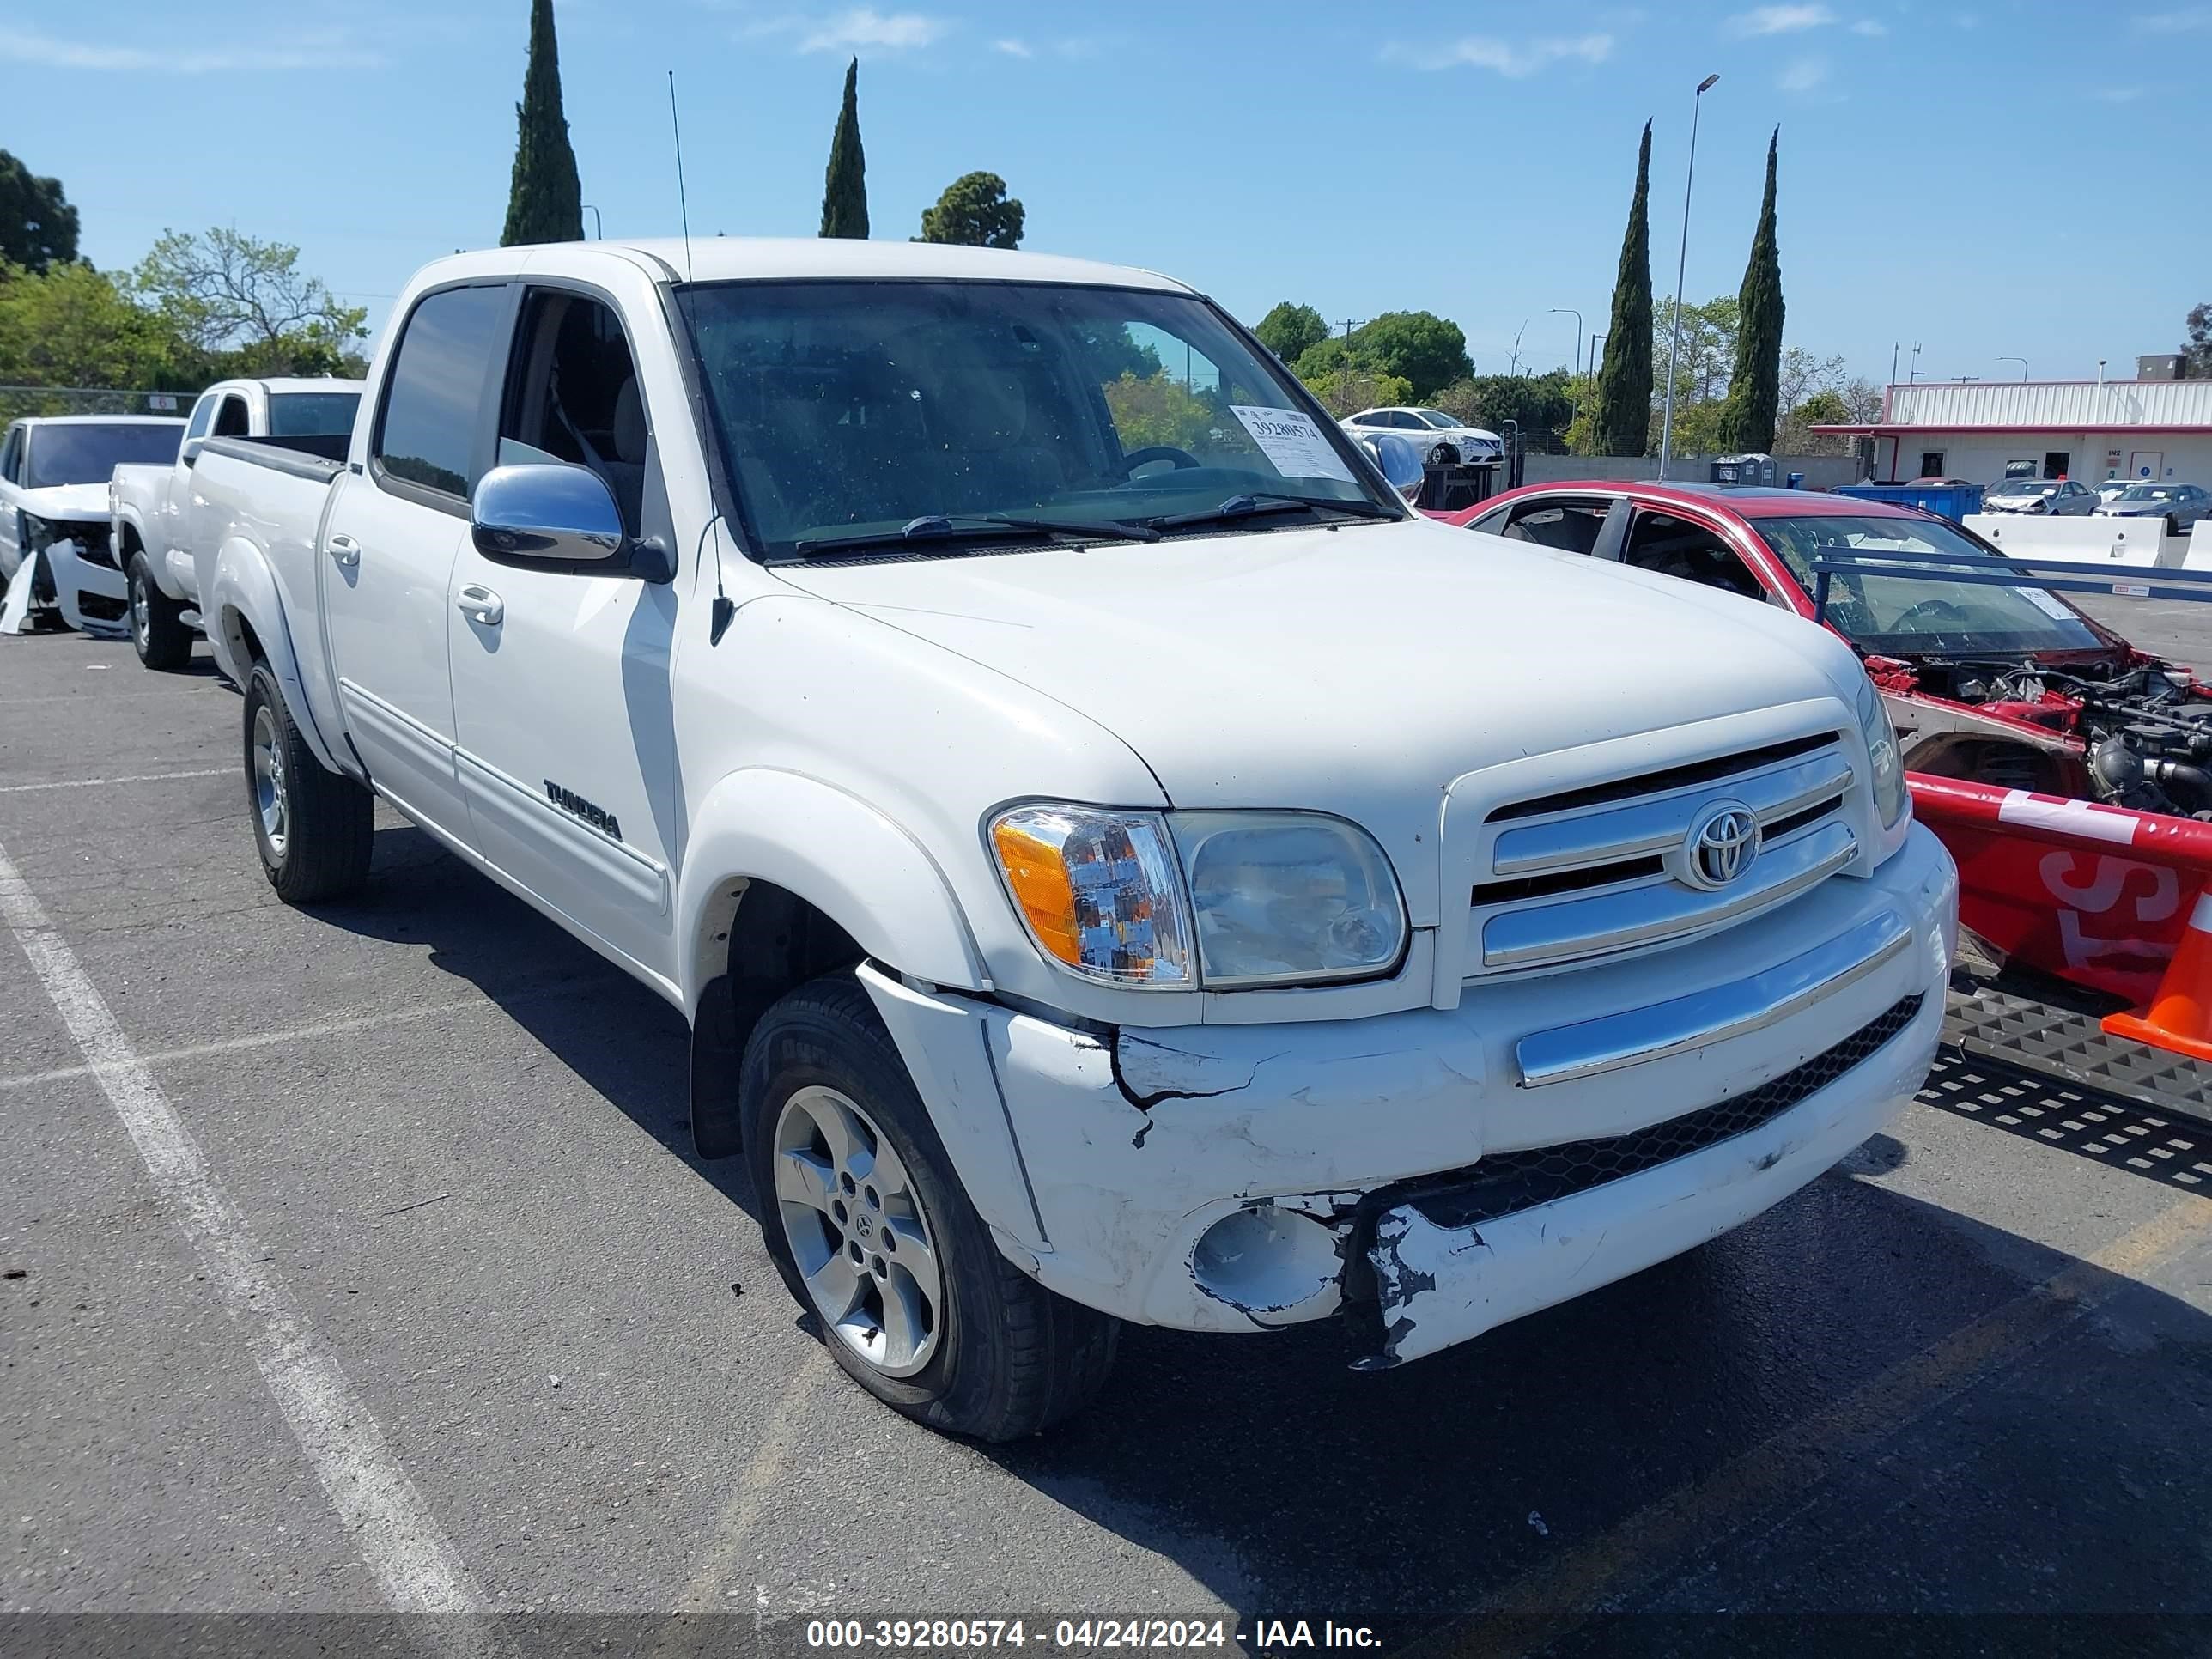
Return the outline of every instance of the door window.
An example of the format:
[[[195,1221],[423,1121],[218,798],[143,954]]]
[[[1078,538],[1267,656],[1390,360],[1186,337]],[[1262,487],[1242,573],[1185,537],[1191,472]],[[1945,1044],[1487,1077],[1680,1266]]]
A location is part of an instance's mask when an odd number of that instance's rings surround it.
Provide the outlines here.
[[[425,297],[409,318],[388,380],[374,457],[382,474],[465,502],[478,475],[478,414],[508,299],[503,286],[445,289]]]
[[[1945,452],[1923,452],[1920,459],[1919,471],[1917,476],[1922,477],[1936,477],[1942,476],[1945,456]]]
[[[184,437],[186,441],[200,439],[207,435],[216,406],[222,400],[213,393],[201,398],[193,407]]]
[[[1579,554],[1589,554],[1594,549],[1611,505],[1604,500],[1579,500],[1565,501],[1549,500],[1527,503],[1513,509],[1500,532],[1504,538]]]
[[[246,402],[243,398],[234,393],[224,398],[215,419],[213,436],[248,436],[250,425]]]
[[[10,483],[20,483],[20,476],[23,428],[19,425],[9,428],[3,443],[0,443],[0,478]]]
[[[605,304],[568,291],[533,290],[526,301],[515,356],[515,366],[499,427],[498,462],[503,464],[556,461],[586,466],[605,480],[620,508],[626,532],[639,537],[649,431],[634,358],[615,313]]]
[[[1622,556],[1625,563],[1754,599],[1765,599],[1764,588],[1739,556],[1717,534],[1702,526],[1662,512],[1638,512]]]

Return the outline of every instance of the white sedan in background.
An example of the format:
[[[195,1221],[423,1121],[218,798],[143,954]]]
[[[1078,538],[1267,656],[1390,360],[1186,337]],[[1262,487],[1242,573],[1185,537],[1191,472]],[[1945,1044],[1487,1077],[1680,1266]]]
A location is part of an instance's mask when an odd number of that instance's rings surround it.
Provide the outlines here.
[[[1495,461],[1502,458],[1503,442],[1497,433],[1467,426],[1453,416],[1440,410],[1415,407],[1394,407],[1367,410],[1346,417],[1340,424],[1355,438],[1391,433],[1413,441],[1425,464],[1444,464],[1455,459],[1465,463]],[[1437,453],[1443,444],[1450,445],[1455,453],[1449,457]]]

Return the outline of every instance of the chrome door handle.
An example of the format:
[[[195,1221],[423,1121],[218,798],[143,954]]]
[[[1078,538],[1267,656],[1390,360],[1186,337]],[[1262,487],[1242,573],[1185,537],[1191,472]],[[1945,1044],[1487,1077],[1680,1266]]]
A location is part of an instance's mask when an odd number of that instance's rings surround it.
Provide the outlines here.
[[[356,566],[359,563],[361,550],[359,544],[354,538],[342,533],[331,536],[326,544],[326,550],[337,564],[347,567]]]
[[[497,626],[502,622],[504,612],[503,600],[496,592],[482,584],[470,583],[459,587],[456,598],[457,607],[472,621],[487,627]]]

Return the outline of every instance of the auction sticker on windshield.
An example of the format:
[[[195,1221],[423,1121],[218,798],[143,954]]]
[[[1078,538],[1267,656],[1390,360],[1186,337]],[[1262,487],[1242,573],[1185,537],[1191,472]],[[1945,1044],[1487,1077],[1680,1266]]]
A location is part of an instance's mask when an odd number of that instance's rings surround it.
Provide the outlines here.
[[[1267,407],[1231,405],[1231,410],[1277,471],[1287,477],[1329,478],[1352,482],[1352,471],[1311,419],[1298,411]]]

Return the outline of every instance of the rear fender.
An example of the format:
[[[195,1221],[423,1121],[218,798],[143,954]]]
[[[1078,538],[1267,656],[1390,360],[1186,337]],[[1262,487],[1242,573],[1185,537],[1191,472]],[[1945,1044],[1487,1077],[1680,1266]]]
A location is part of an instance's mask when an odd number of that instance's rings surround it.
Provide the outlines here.
[[[276,679],[295,723],[322,765],[331,770],[358,776],[358,767],[341,761],[340,753],[319,732],[275,576],[262,550],[244,538],[231,538],[219,548],[202,608],[208,638],[220,669],[238,685],[245,686],[252,671],[255,645]]]

